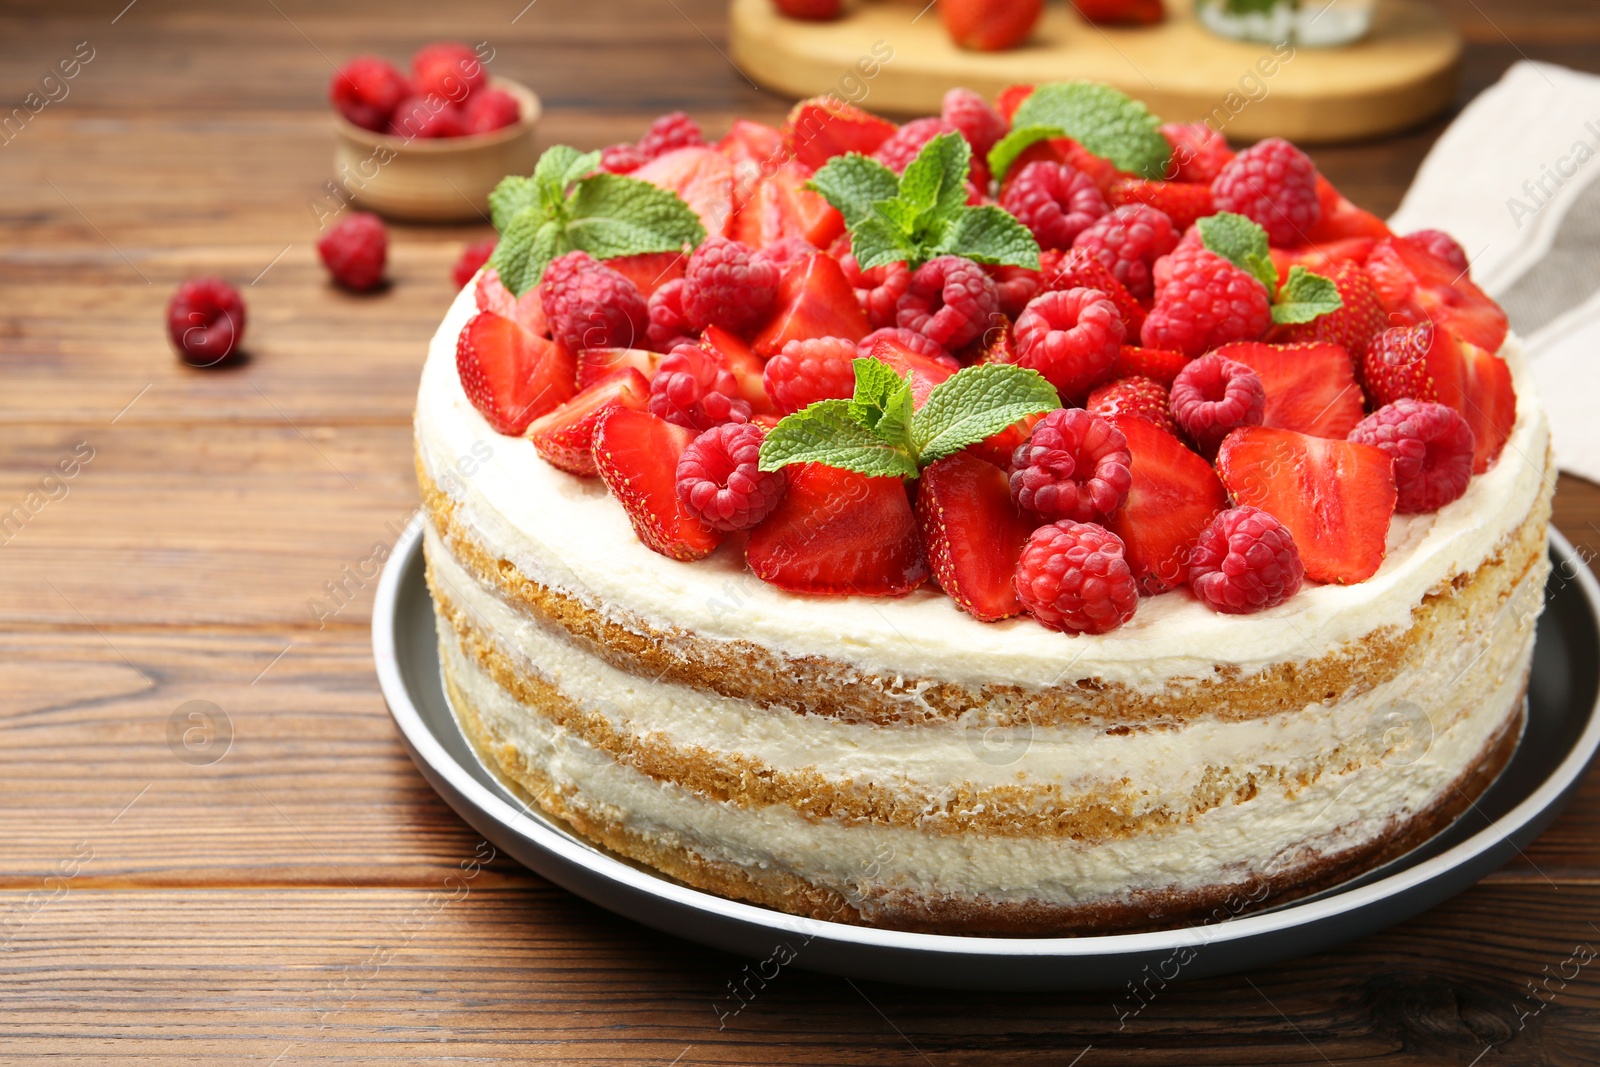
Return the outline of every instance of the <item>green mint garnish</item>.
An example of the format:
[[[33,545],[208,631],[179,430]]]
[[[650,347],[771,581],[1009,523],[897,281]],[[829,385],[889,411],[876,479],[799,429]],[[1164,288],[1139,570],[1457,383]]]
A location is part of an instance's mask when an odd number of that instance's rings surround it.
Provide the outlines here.
[[[1333,282],[1298,265],[1292,266],[1287,277],[1280,289],[1278,272],[1271,258],[1267,234],[1259,224],[1237,213],[1221,212],[1199,220],[1197,224],[1204,246],[1249,273],[1264,285],[1272,302],[1272,319],[1275,324],[1305,323],[1343,307],[1342,298]]]
[[[862,270],[904,260],[912,269],[937,256],[951,253],[982,263],[1011,265],[1039,269],[1039,248],[1031,233],[1011,215],[992,205],[968,207],[966,183],[972,150],[960,133],[945,133],[929,141],[899,177],[881,164],[853,152],[832,159],[807,183],[842,214],[851,233],[851,250]]]
[[[1058,392],[1037,371],[1008,364],[985,364],[965,368],[933,389],[922,407],[914,412],[911,375],[902,377],[880,360],[860,357],[853,362],[857,382],[852,400],[822,400],[784,418],[768,433],[760,449],[760,469],[772,472],[792,463],[817,462],[872,476],[917,477],[922,467],[1007,428],[1025,417],[1060,407]]]
[[[700,244],[706,233],[696,214],[676,194],[638,179],[598,171],[600,152],[580,153],[566,145],[554,145],[541,156],[531,177],[514,176],[503,179],[489,197],[492,220],[501,237],[489,262],[507,288],[518,297],[538,282],[552,258],[579,249],[601,259],[651,252],[677,251]]]
[[[1065,132],[1059,127],[1047,125],[1030,125],[1012,128],[988,153],[987,160],[992,176],[997,180],[1003,179],[1017,159],[1035,143],[1055,137],[1065,136]]]
[[[1012,129],[1019,132],[1033,126],[1060,131],[1046,136],[1068,135],[1093,154],[1109,159],[1120,169],[1151,179],[1162,178],[1170,160],[1171,147],[1159,131],[1159,121],[1143,104],[1105,84],[1081,81],[1041,85],[1021,103],[1013,117]],[[1003,176],[1003,170],[994,171],[996,178]]]

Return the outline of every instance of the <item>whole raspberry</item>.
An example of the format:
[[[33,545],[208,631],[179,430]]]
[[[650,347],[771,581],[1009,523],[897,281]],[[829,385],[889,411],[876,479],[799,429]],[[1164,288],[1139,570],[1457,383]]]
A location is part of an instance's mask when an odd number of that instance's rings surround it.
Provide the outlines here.
[[[387,233],[382,221],[375,215],[358,211],[339,222],[318,241],[317,247],[320,256],[335,280],[346,288],[359,292],[370,291],[382,284],[387,248]]]
[[[1405,236],[1404,240],[1428,251],[1464,274],[1469,273],[1470,265],[1466,252],[1455,239],[1445,232],[1435,229],[1425,229],[1416,231]]]
[[[1241,214],[1260,224],[1266,231],[1271,245],[1284,247],[1308,243],[1306,233],[1321,219],[1321,207],[1317,192],[1317,171],[1308,156],[1282,138],[1268,138],[1239,153],[1213,180],[1211,187],[1216,210]]]
[[[1007,133],[1008,125],[977,93],[965,88],[952,88],[942,97],[941,118],[946,125],[960,131],[971,147],[974,159],[985,159],[993,146]]]
[[[1171,413],[1169,391],[1158,382],[1144,376],[1130,376],[1110,382],[1095,389],[1089,395],[1084,407],[1089,411],[1103,415],[1130,415],[1146,419],[1176,436],[1181,432]]]
[[[1073,248],[1065,251],[1047,250],[1040,254],[1042,288],[1048,290],[1063,290],[1082,287],[1099,290],[1113,302],[1123,323],[1125,339],[1136,338],[1147,314],[1146,309],[1090,250]]]
[[[771,262],[754,256],[753,251],[743,243],[723,237],[709,237],[690,256],[685,273],[682,299],[684,315],[696,332],[714,324],[735,334],[742,334],[765,321],[777,295],[780,273]]]
[[[175,292],[167,308],[167,322],[170,340],[180,359],[195,367],[209,367],[219,364],[235,351],[242,338],[245,322],[245,307],[238,291],[219,277],[202,277],[183,282]]]
[[[575,353],[585,348],[634,347],[647,333],[649,319],[645,300],[635,284],[617,271],[598,263],[585,252],[573,251],[558,257],[547,266],[540,283],[540,300],[555,339]]]
[[[999,313],[997,288],[982,267],[970,260],[952,255],[943,255],[928,261],[913,274],[908,291],[900,300],[896,314],[896,325],[922,333],[947,350],[958,350],[979,337]]]
[[[1474,433],[1462,415],[1448,405],[1403,397],[1371,413],[1348,433],[1348,441],[1378,446],[1392,457],[1398,493],[1396,512],[1404,514],[1429,513],[1463,496],[1472,475],[1475,442]]]
[[[750,423],[725,423],[704,431],[683,451],[676,469],[676,492],[688,510],[716,530],[733,531],[747,529],[759,523],[776,507],[786,489],[787,477],[783,470],[764,472],[759,469],[759,450],[765,434],[761,427]]]
[[[408,140],[449,138],[461,136],[467,132],[460,108],[438,96],[412,96],[400,102],[390,119],[387,132],[392,136],[402,137]]]
[[[959,362],[941,346],[923,334],[909,329],[894,327],[885,327],[874,330],[857,343],[858,354],[862,357],[870,356],[875,345],[881,339],[888,338],[922,356],[940,362],[954,371],[960,368]]]
[[[1176,123],[1162,125],[1159,130],[1172,148],[1172,155],[1165,177],[1169,181],[1210,184],[1235,156],[1222,134],[1212,129],[1202,122],[1180,124]]]
[[[624,142],[605,147],[602,151],[600,166],[606,172],[620,174],[628,174],[637,169],[648,161],[637,145]]]
[[[910,287],[912,273],[904,262],[898,261],[861,271],[853,254],[846,252],[838,261],[871,325],[876,329],[894,326],[898,302]]]
[[[1214,455],[1223,438],[1231,431],[1242,426],[1259,425],[1263,417],[1265,394],[1261,380],[1251,368],[1216,353],[1210,353],[1189,363],[1176,375],[1170,393],[1170,406],[1174,419],[1204,455]]]
[[[940,118],[929,117],[911,120],[902,126],[876,149],[872,157],[897,174],[901,173],[927,143],[935,137],[952,129]]]
[[[1044,281],[1041,272],[1017,266],[987,266],[986,270],[995,281],[1001,312],[1012,319],[1021,314],[1031,300],[1035,298],[1044,287]]]
[[[683,111],[675,111],[656,118],[638,142],[638,149],[646,160],[653,159],[670,151],[684,147],[705,145],[705,139],[698,125]]]
[[[1098,289],[1079,288],[1048,291],[1029,303],[1014,325],[1016,364],[1039,371],[1065,399],[1078,400],[1103,378],[1118,356],[1125,331],[1115,305]]]
[[[790,340],[781,351],[767,362],[763,374],[763,383],[767,393],[780,413],[788,414],[823,399],[848,399],[853,395],[855,382],[853,362],[860,355],[855,342],[836,336]]]
[[[456,262],[452,267],[452,280],[458,289],[463,287],[472,280],[492,255],[497,243],[497,238],[492,236],[469,244],[464,248]]]
[[[740,397],[736,377],[710,353],[692,344],[681,344],[663,359],[651,380],[649,412],[667,421],[698,430],[705,430],[724,423],[744,423],[750,421],[751,404]]]
[[[1078,234],[1073,243],[1074,248],[1090,252],[1140,301],[1149,301],[1154,293],[1152,269],[1156,260],[1172,252],[1180,239],[1167,214],[1145,204],[1121,206],[1097,220]]]
[[[424,46],[415,53],[412,60],[413,85],[418,94],[436,96],[460,105],[487,83],[487,73],[473,48],[461,43],[440,42]]]
[[[518,123],[522,117],[520,104],[514,96],[502,90],[489,88],[475,92],[463,107],[462,116],[466,132],[473,134],[489,133]]]
[[[1047,413],[1033,428],[1031,435],[1013,454],[1010,483],[1013,498],[1022,511],[1047,521],[1064,519],[1086,523],[1109,516],[1124,501],[1131,484],[1132,459],[1125,436],[1103,417],[1080,408],[1060,408]]]
[[[1064,249],[1070,247],[1079,233],[1110,210],[1102,192],[1089,175],[1068,165],[1044,161],[1037,161],[1028,164],[1007,183],[999,205],[1030,229],[1042,249]]]
[[[329,99],[342,116],[355,125],[374,132],[384,132],[397,107],[410,93],[410,87],[404,75],[385,59],[371,56],[363,56],[353,59],[335,73],[329,84]]]
[[[1299,591],[1305,572],[1290,531],[1276,517],[1255,507],[1235,507],[1218,514],[1199,537],[1189,556],[1188,582],[1199,600],[1215,611],[1230,614],[1250,614],[1278,605]]]
[[[665,283],[650,296],[647,303],[648,324],[647,335],[652,346],[658,351],[670,351],[680,340],[696,332],[689,323],[683,311],[684,278],[676,278]]]
[[[1267,289],[1255,277],[1214,253],[1203,248],[1186,252],[1181,248],[1166,259],[1169,279],[1158,291],[1155,303],[1140,331],[1143,347],[1174,350],[1193,357],[1228,342],[1259,339],[1272,323]]]
[[[1122,540],[1097,524],[1062,521],[1040,527],[1031,534],[1021,553],[1015,579],[1017,593],[1024,606],[1042,626],[1063,632],[1101,634],[1115,630],[1135,615],[1139,593],[1125,558]]]
[[[819,250],[803,237],[794,236],[781,239],[763,247],[754,253],[756,259],[769,263],[778,271],[780,278],[792,266],[806,260]],[[842,237],[848,251],[848,234]]]

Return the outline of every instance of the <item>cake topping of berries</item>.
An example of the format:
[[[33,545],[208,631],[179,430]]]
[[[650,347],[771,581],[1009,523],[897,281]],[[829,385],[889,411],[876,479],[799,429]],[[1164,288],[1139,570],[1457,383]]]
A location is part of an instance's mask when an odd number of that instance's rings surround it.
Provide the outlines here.
[[[681,278],[676,278],[665,283],[650,296],[647,302],[647,336],[651,345],[660,350],[669,351],[678,344],[690,341],[694,330],[687,317],[683,304],[686,282]]]
[[[687,510],[676,490],[676,471],[681,456],[696,436],[692,429],[670,423],[649,413],[619,406],[604,412],[594,431],[593,458],[603,481],[622,506],[640,540],[652,550],[676,560],[696,560],[710,554],[720,542],[723,534]]]
[[[942,100],[941,117],[947,125],[959,131],[968,142],[976,158],[983,159],[1007,131],[1007,122],[998,115],[979,94],[969,89],[957,87],[947,91]]]
[[[748,529],[762,520],[777,506],[788,480],[784,471],[760,471],[759,455],[764,433],[761,427],[747,423],[725,423],[702,432],[683,452],[676,469],[676,485],[679,498],[690,512],[715,529],[730,531]]]
[[[534,419],[568,401],[576,390],[576,366],[569,349],[527,330],[521,323],[487,310],[470,319],[458,337],[456,354],[458,375],[465,394],[496,432],[519,436]]]
[[[1110,209],[1098,187],[1090,176],[1068,165],[1040,161],[1027,164],[1007,185],[1001,199],[1001,207],[1012,214],[1031,231],[1042,249],[1064,249],[1072,246],[1074,239],[1097,219],[1107,214]]]
[[[873,159],[898,175],[902,173],[929,141],[944,133],[951,132],[953,128],[938,117],[915,119],[903,125],[873,152]]]
[[[1295,342],[1327,342],[1341,345],[1358,361],[1363,358],[1372,340],[1388,327],[1388,314],[1372,280],[1361,264],[1342,260],[1326,268],[1326,276],[1332,282],[1340,299],[1340,307],[1307,322],[1287,325],[1284,329],[1284,339]]]
[[[1123,324],[1114,304],[1100,290],[1084,288],[1049,291],[1032,301],[1015,323],[1014,336],[1017,364],[1039,371],[1065,398],[1081,398],[1107,374],[1116,358],[1123,339]]]
[[[1247,366],[1217,353],[1210,353],[1190,363],[1177,375],[1169,394],[1173,417],[1184,432],[1204,454],[1212,455],[1228,433],[1237,428],[1261,423],[1265,406],[1265,391],[1259,376]]]
[[[649,321],[646,301],[634,283],[618,272],[595,261],[587,252],[574,251],[554,259],[545,271],[540,288],[541,302],[555,339],[573,352],[592,347],[635,347],[646,339]]]
[[[960,349],[975,340],[992,324],[999,312],[998,294],[993,281],[979,265],[965,258],[951,255],[936,257],[922,266],[912,275],[909,288],[897,306],[896,325],[923,334],[947,350]]]
[[[1193,357],[1227,342],[1258,339],[1272,322],[1267,291],[1255,277],[1205,248],[1185,252],[1181,247],[1170,256],[1171,274],[1168,284],[1157,292],[1155,304],[1142,326],[1140,340],[1145,347],[1176,350]]]
[[[680,110],[657,117],[650,125],[638,143],[638,149],[647,162],[678,148],[705,145],[705,139],[699,127],[690,116]]]
[[[1272,244],[1282,246],[1298,245],[1310,239],[1304,235],[1321,219],[1321,209],[1317,191],[1317,174],[1314,164],[1300,149],[1280,138],[1268,138],[1243,151],[1223,168],[1211,185],[1216,210],[1237,213],[1251,219],[1265,229]]]
[[[899,302],[910,288],[912,275],[905,263],[900,261],[884,264],[867,271],[862,271],[852,254],[845,252],[839,259],[839,264],[853,288],[858,301],[874,330],[895,326]]]
[[[1085,404],[1087,411],[1103,415],[1129,415],[1143,418],[1175,435],[1179,433],[1179,428],[1171,414],[1169,393],[1165,386],[1147,377],[1131,376],[1114,380],[1091,391]]]
[[[919,485],[915,511],[925,550],[937,583],[962,609],[982,621],[992,621],[1020,614],[1023,610],[1015,588],[1015,574],[1021,550],[1037,521],[1021,513],[1013,502],[1005,472],[994,464],[964,450],[927,466]]]
[[[696,345],[681,344],[663,359],[652,380],[649,407],[651,413],[671,423],[697,430],[704,430],[726,422],[747,422],[752,412],[751,404],[740,396],[738,383],[733,372],[708,351]]]
[[[202,277],[183,282],[175,292],[167,308],[167,322],[170,341],[181,359],[192,366],[209,367],[220,363],[235,351],[242,338],[245,324],[245,307],[238,291],[222,278]]]
[[[1078,234],[1073,243],[1074,247],[1087,250],[1103,263],[1135,298],[1149,300],[1155,291],[1152,270],[1155,260],[1170,253],[1177,245],[1179,237],[1166,213],[1145,205],[1128,205],[1119,207],[1097,220]]]
[[[709,325],[716,325],[736,334],[743,334],[766,320],[778,292],[779,271],[771,262],[754,256],[751,249],[738,241],[712,236],[701,244],[690,257],[685,275],[682,301],[684,314],[696,333]]]
[[[763,379],[767,393],[780,413],[787,414],[800,410],[815,402],[828,399],[849,399],[853,394],[856,378],[853,363],[860,354],[856,343],[843,338],[822,337],[794,340],[787,343],[781,352],[766,363]]]
[[[1406,235],[1399,240],[1421,247],[1464,274],[1468,274],[1470,270],[1470,263],[1464,250],[1458,242],[1448,234],[1436,229],[1422,229]]]
[[[1124,502],[1103,524],[1124,541],[1124,555],[1142,594],[1155,595],[1182,585],[1186,579],[1188,559],[1196,538],[1218,512],[1228,506],[1227,492],[1209,463],[1176,437],[1147,419],[1128,414],[1105,416],[1124,436],[1133,459],[1131,487]]]
[[[1228,614],[1250,614],[1278,605],[1299,591],[1305,571],[1291,532],[1271,514],[1256,507],[1236,507],[1218,514],[1196,541],[1191,556],[1188,575],[1189,584],[1199,600],[1215,611]]]
[[[1049,629],[1078,634],[1102,634],[1115,630],[1132,618],[1137,608],[1138,592],[1125,558],[1122,540],[1097,524],[1062,521],[1039,527],[1030,536],[1022,552],[1016,572],[1016,591],[1023,605],[1034,618]]]
[[[1131,457],[1125,436],[1107,419],[1078,407],[1053,410],[1035,425],[1030,438],[1014,453],[1010,481],[1013,497],[1021,510],[1046,520],[1067,519],[1079,522],[1100,521],[1114,512],[1127,495],[1131,482]]]
[[[371,291],[382,284],[387,250],[387,232],[381,220],[376,215],[357,211],[338,223],[319,239],[317,246],[320,256],[334,278],[340,285],[358,292]]]
[[[1474,448],[1474,432],[1460,413],[1443,404],[1402,397],[1370,414],[1350,431],[1348,440],[1379,447],[1393,458],[1397,493],[1396,511],[1403,514],[1432,512],[1459,498],[1465,491],[1472,475]]]

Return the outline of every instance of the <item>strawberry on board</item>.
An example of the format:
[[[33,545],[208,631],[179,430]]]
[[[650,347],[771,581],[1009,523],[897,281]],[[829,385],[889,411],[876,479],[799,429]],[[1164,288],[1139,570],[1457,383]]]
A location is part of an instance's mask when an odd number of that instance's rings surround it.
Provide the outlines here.
[[[1455,335],[1458,339],[1493,353],[1500,349],[1509,328],[1505,312],[1473,282],[1468,274],[1417,243],[1391,239],[1381,240],[1374,248],[1365,265],[1392,320],[1411,325],[1432,321]]]
[[[783,143],[793,157],[810,169],[818,169],[832,157],[851,152],[870,155],[899,129],[896,124],[830,95],[802,100],[793,106],[782,129]]]
[[[1147,377],[1170,389],[1176,376],[1191,360],[1181,352],[1123,344],[1108,376],[1111,380],[1132,377]]]
[[[626,512],[639,539],[651,549],[670,558],[687,561],[703,558],[715,549],[723,536],[683,508],[676,489],[676,473],[679,457],[696,436],[696,431],[667,422],[645,411],[617,405],[601,414],[593,434],[593,457],[600,476]]]
[[[653,159],[631,172],[630,177],[648,182],[678,195],[698,216],[708,236],[727,235],[733,218],[733,164],[715,149],[700,145],[692,145],[670,151]]]
[[[784,272],[772,319],[754,336],[751,347],[758,356],[771,359],[791,340],[819,337],[840,337],[857,342],[870,331],[870,324],[838,262],[828,255],[819,252],[810,256],[803,265]]]
[[[1126,499],[1105,525],[1125,543],[1125,558],[1143,594],[1152,595],[1184,583],[1190,550],[1215,515],[1228,506],[1226,491],[1208,463],[1173,435],[1142,416],[1124,414],[1105,416],[1125,437],[1132,458],[1132,482]]]
[[[666,354],[642,349],[620,348],[589,348],[581,351],[577,358],[577,385],[579,389],[584,389],[610,377],[623,369],[632,368],[641,373],[647,381],[652,377]]]
[[[1379,408],[1403,397],[1443,403],[1460,412],[1474,433],[1474,473],[1483,473],[1497,459],[1516,422],[1516,395],[1508,365],[1495,354],[1460,341],[1449,332],[1426,322],[1418,326],[1393,328],[1381,334],[1370,347],[1362,365],[1362,376],[1372,407]]]
[[[593,452],[594,433],[601,417],[612,408],[625,407],[638,411],[648,410],[649,382],[638,370],[628,367],[584,389],[560,407],[534,420],[525,433],[539,454],[554,466],[574,474],[591,477],[598,475]]]
[[[1351,238],[1367,238],[1378,240],[1391,236],[1391,231],[1382,220],[1349,201],[1322,174],[1317,175],[1317,192],[1320,209],[1320,219],[1307,233],[1307,239],[1317,244]]]
[[[1364,395],[1356,380],[1354,364],[1348,352],[1340,345],[1323,343],[1277,344],[1238,342],[1221,346],[1214,351],[1255,371],[1265,390],[1265,404],[1261,425],[1298,431],[1313,436],[1343,440],[1364,415]]]
[[[731,236],[753,248],[764,248],[788,238],[800,237],[819,249],[828,247],[845,230],[843,216],[817,193],[803,187],[812,174],[809,168],[791,162],[784,164],[758,183],[732,223]]]
[[[917,526],[901,477],[872,477],[814,462],[788,466],[789,487],[774,512],[749,532],[746,561],[756,576],[789,592],[839,595],[900,596],[925,582],[929,572],[918,535]]]
[[[543,312],[538,286],[533,286],[520,298],[513,296],[500,280],[498,273],[494,268],[488,268],[480,275],[474,289],[476,307],[481,311],[490,311],[518,322],[531,332],[541,336],[548,336],[550,331],[548,322]]]
[[[959,452],[929,465],[922,473],[915,510],[924,548],[937,583],[962,609],[982,621],[994,621],[1020,614],[1024,610],[1015,590],[1014,578],[1023,545],[1037,523],[1022,516],[1013,501],[1007,476],[1001,468],[968,452]]]
[[[535,418],[569,400],[576,390],[576,368],[573,356],[560,344],[532,333],[514,320],[486,310],[470,319],[458,337],[456,358],[459,377],[467,397],[498,433],[519,436]]]
[[[769,413],[776,410],[765,388],[763,380],[764,362],[738,337],[716,325],[709,325],[702,334],[700,347],[711,353],[732,372],[738,384],[739,396],[751,403],[752,413]]]
[[[1299,551],[1308,579],[1328,583],[1355,583],[1371,577],[1383,563],[1390,520],[1398,497],[1391,458],[1380,447],[1315,437],[1283,429],[1255,426],[1235,430],[1221,443],[1216,467],[1235,505],[1264,509],[1288,528]]]

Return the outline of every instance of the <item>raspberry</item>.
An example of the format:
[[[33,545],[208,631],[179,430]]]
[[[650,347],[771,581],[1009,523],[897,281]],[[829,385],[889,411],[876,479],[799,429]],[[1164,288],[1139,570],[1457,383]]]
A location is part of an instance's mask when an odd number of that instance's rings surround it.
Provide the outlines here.
[[[342,116],[356,126],[376,132],[384,132],[397,107],[410,93],[410,87],[404,75],[386,60],[371,55],[354,58],[335,73],[329,84],[329,99]]]
[[[1132,340],[1137,336],[1147,314],[1145,308],[1094,254],[1083,248],[1064,251],[1049,250],[1040,253],[1042,288],[1063,290],[1081,287],[1100,290],[1116,307],[1123,324],[1125,338]]]
[[[767,245],[753,253],[756,259],[769,263],[777,269],[780,278],[790,267],[807,259],[819,250],[803,237],[794,236],[782,239]],[[848,235],[843,235],[843,239],[848,250]]]
[[[474,50],[463,43],[442,42],[425,46],[415,53],[412,60],[413,86],[418,94],[446,99],[458,105],[464,102],[487,82],[487,73]]]
[[[942,133],[949,132],[952,128],[940,118],[928,117],[913,120],[905,124],[879,146],[873,154],[873,158],[898,174],[914,159],[926,143]]]
[[[1074,633],[1102,634],[1115,630],[1134,616],[1139,594],[1125,557],[1122,540],[1097,524],[1061,521],[1035,529],[1023,549],[1014,581],[1020,601],[1040,624],[1050,629]]]
[[[516,98],[503,90],[493,89],[484,89],[473,94],[463,108],[463,121],[467,133],[476,134],[492,132],[518,123],[521,119],[521,108]]]
[[[959,256],[945,255],[930,260],[913,274],[908,292],[900,299],[896,314],[896,325],[922,333],[947,350],[958,350],[979,337],[999,313],[998,294],[994,283],[978,264]]]
[[[611,145],[602,150],[600,168],[606,172],[620,174],[628,174],[642,166],[648,160],[636,145],[624,142]]]
[[[698,125],[683,111],[675,111],[659,117],[652,122],[637,146],[644,159],[648,161],[678,148],[705,145],[705,139]]]
[[[750,403],[740,397],[736,377],[715,356],[693,344],[680,344],[665,357],[651,380],[649,412],[667,421],[701,431],[725,423],[747,423],[752,410]]]
[[[1170,392],[1170,406],[1174,419],[1204,455],[1214,455],[1223,438],[1231,431],[1241,426],[1258,425],[1262,422],[1265,400],[1265,392],[1261,380],[1251,368],[1216,353],[1210,353],[1187,364],[1176,376]]]
[[[771,262],[755,257],[749,247],[740,242],[723,237],[709,237],[690,256],[685,273],[682,300],[684,315],[697,333],[710,325],[716,325],[736,334],[744,333],[765,320],[777,295],[780,272]]]
[[[945,349],[925,335],[915,331],[891,326],[874,330],[857,343],[858,356],[869,357],[878,339],[889,338],[920,355],[947,365],[952,370],[959,369],[959,363]]]
[[[995,281],[1001,312],[1012,319],[1018,316],[1030,301],[1039,294],[1044,285],[1041,272],[1014,266],[988,266],[987,271]]]
[[[1010,482],[1013,498],[1021,510],[1044,520],[1092,521],[1111,515],[1126,497],[1131,483],[1132,458],[1124,435],[1103,417],[1079,408],[1060,408],[1047,413],[1034,427],[1030,436],[1013,454]]]
[[[1377,446],[1392,456],[1398,492],[1396,511],[1403,514],[1429,513],[1455,500],[1464,493],[1472,474],[1475,442],[1473,431],[1462,415],[1448,405],[1402,397],[1370,414],[1350,431],[1347,440]]]
[[[1139,376],[1129,376],[1103,385],[1091,392],[1084,407],[1091,412],[1104,415],[1130,415],[1146,419],[1177,436],[1180,429],[1171,414],[1169,392],[1164,386],[1150,378]]]
[[[378,217],[369,213],[357,212],[337,224],[320,239],[317,246],[320,257],[338,283],[354,291],[370,291],[382,284],[387,248],[386,228]]]
[[[1047,291],[1030,303],[1016,321],[1014,331],[1017,364],[1039,371],[1064,398],[1080,399],[1106,374],[1118,355],[1125,331],[1114,303],[1097,289],[1079,288]]]
[[[1079,233],[1073,242],[1073,248],[1089,251],[1139,300],[1149,301],[1155,292],[1151,270],[1156,260],[1172,252],[1180,239],[1167,215],[1155,207],[1139,204],[1122,206],[1097,220]]]
[[[1101,191],[1089,175],[1065,164],[1037,161],[1028,164],[1013,178],[1009,180],[1001,197],[1000,206],[1013,215],[1029,229],[1043,249],[1064,249],[1070,247],[1077,235],[1096,219],[1108,213],[1109,208]]]
[[[838,261],[871,325],[876,329],[893,326],[896,320],[896,311],[899,300],[910,289],[911,273],[905,262],[897,261],[862,272],[853,254],[846,252]]]
[[[183,282],[178,288],[167,307],[167,322],[171,343],[181,359],[192,366],[207,367],[219,364],[236,349],[242,337],[245,323],[245,308],[238,291],[218,277],[203,277]]]
[[[725,423],[702,432],[683,452],[676,467],[676,491],[685,508],[713,528],[726,531],[746,530],[760,522],[776,507],[786,489],[787,477],[783,470],[764,472],[759,469],[759,450],[765,434],[761,427],[748,423]]]
[[[547,266],[540,283],[540,299],[554,338],[574,353],[586,348],[616,347],[629,348],[646,335],[649,321],[646,301],[635,284],[615,270],[597,263],[586,252],[574,251],[558,257]]]
[[[1463,274],[1469,272],[1470,264],[1467,256],[1460,244],[1447,233],[1434,229],[1423,229],[1406,235],[1405,241],[1421,247],[1444,261]]]
[[[1170,181],[1210,184],[1235,156],[1222,135],[1202,122],[1179,124],[1175,123],[1162,125],[1159,130],[1173,149],[1172,157],[1165,178]]]
[[[489,259],[497,245],[497,238],[492,236],[472,243],[464,248],[452,269],[452,280],[458,289],[464,287],[473,278]]]
[[[1265,228],[1271,245],[1284,247],[1308,243],[1306,233],[1321,219],[1321,208],[1317,190],[1317,172],[1311,160],[1295,146],[1280,138],[1268,138],[1243,151],[1224,167],[1211,184],[1215,210],[1242,214]]]
[[[797,411],[818,400],[850,398],[854,392],[855,379],[852,361],[860,355],[855,342],[844,338],[823,337],[791,340],[767,362],[763,375],[763,383],[767,393],[780,413],[786,414]]]
[[[1270,307],[1266,289],[1254,276],[1204,248],[1186,251],[1181,248],[1166,259],[1169,280],[1158,290],[1155,305],[1145,321],[1139,336],[1144,347],[1173,350],[1195,357],[1224,343],[1259,339],[1271,324]]]
[[[1276,606],[1291,597],[1301,586],[1305,572],[1290,531],[1274,516],[1257,508],[1245,506],[1220,512],[1200,535],[1190,554],[1188,581],[1197,598],[1213,610],[1229,614],[1248,614]]]
[[[975,160],[985,159],[991,148],[1007,133],[1008,125],[977,93],[965,88],[951,88],[942,98],[941,117],[946,126],[957,129],[969,143]]]
[[[391,135],[402,137],[408,140],[448,138],[461,136],[466,132],[461,112],[458,107],[440,97],[411,96],[401,102],[396,108],[390,120],[387,132]]]
[[[684,315],[682,300],[685,283],[683,279],[677,278],[665,283],[650,296],[647,303],[648,326],[647,337],[656,350],[669,352],[679,343],[695,332]]]

